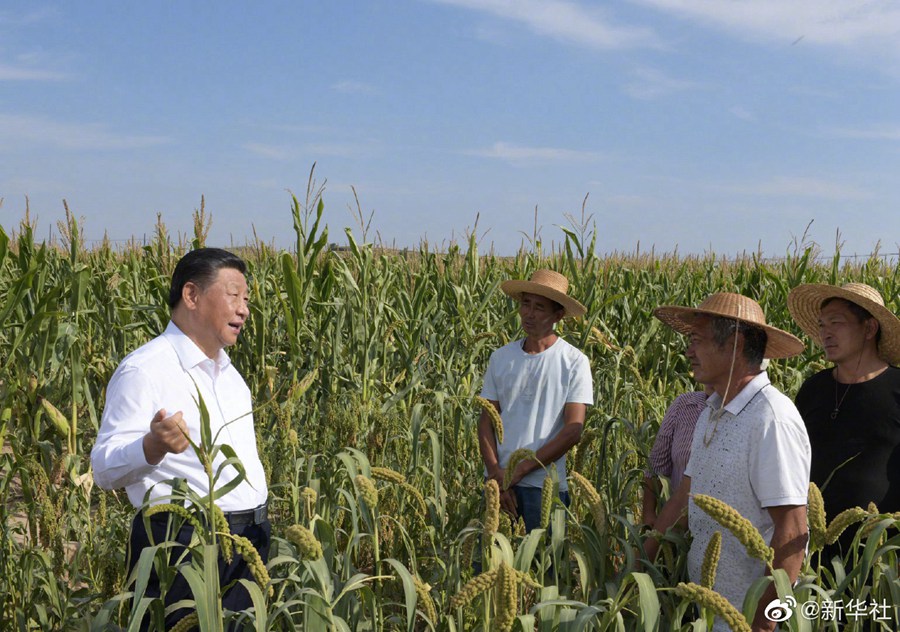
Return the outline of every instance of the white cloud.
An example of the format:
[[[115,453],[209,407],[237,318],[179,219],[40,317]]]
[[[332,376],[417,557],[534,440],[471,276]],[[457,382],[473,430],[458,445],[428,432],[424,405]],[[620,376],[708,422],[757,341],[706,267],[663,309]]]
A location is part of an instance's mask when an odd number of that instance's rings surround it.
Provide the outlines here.
[[[900,141],[900,124],[892,125],[874,126],[866,128],[834,128],[827,131],[826,135],[831,137],[862,140],[877,140]]]
[[[304,151],[315,156],[358,157],[369,154],[373,151],[373,146],[354,143],[344,143],[337,142],[333,143],[316,143],[308,144],[304,147]]]
[[[788,89],[790,92],[804,97],[810,97],[822,99],[833,100],[839,99],[841,95],[836,90],[825,89],[807,86],[795,86]]]
[[[70,78],[69,75],[59,72],[25,66],[19,66],[11,65],[0,62],[0,81],[62,81]]]
[[[547,147],[535,147],[519,146],[499,141],[489,148],[467,151],[466,154],[515,162],[549,162],[594,160],[601,156],[595,152]]]
[[[893,0],[704,0],[632,0],[752,38],[772,39],[801,46],[809,44],[834,45],[849,47],[879,48],[884,47],[900,52],[900,3]]]
[[[667,76],[655,69],[649,68],[639,68],[632,73],[634,79],[624,87],[625,92],[633,98],[641,100],[650,100],[674,93],[697,88],[700,84],[689,81],[675,79]]]
[[[38,23],[58,17],[60,13],[57,9],[46,7],[38,9],[19,15],[14,15],[8,11],[0,12],[0,26],[7,26],[20,27]]]
[[[598,49],[626,49],[646,47],[662,47],[659,39],[651,29],[614,25],[600,9],[585,6],[578,2],[567,0],[432,0],[440,3],[481,12],[502,19],[522,24],[535,33],[572,44]]]
[[[307,124],[263,124],[261,125],[254,125],[254,127],[279,132],[285,132],[295,134],[315,134],[334,133],[335,128],[321,125]]]
[[[63,122],[36,116],[22,115],[0,114],[0,151],[14,141],[47,145],[69,150],[95,150],[138,149],[171,143],[171,139],[163,136],[155,136],[124,134],[110,131],[105,125]]]
[[[337,92],[347,94],[375,94],[377,91],[374,86],[363,82],[348,80],[335,83],[330,87]]]
[[[854,186],[840,183],[833,180],[807,177],[775,177],[770,180],[757,183],[730,187],[724,187],[730,191],[736,193],[776,197],[811,198],[841,201],[871,199],[871,194]]]
[[[263,157],[282,161],[291,159],[296,151],[290,147],[251,142],[241,146],[252,153]]]
[[[271,144],[256,142],[248,142],[241,145],[245,150],[263,157],[279,161],[288,161],[311,155],[316,159],[325,156],[353,158],[371,154],[374,150],[375,144],[346,143],[336,142],[308,143],[300,145]]]
[[[751,111],[741,106],[734,106],[728,111],[737,118],[746,121],[751,122],[755,122],[757,119],[756,115]]]

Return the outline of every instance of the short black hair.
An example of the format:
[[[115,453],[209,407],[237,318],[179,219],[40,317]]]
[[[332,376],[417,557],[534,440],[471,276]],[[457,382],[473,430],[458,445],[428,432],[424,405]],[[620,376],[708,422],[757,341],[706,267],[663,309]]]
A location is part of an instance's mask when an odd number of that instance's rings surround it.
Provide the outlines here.
[[[217,248],[200,248],[189,252],[182,257],[176,265],[173,275],[168,300],[170,309],[174,309],[181,301],[183,288],[190,281],[204,290],[217,276],[220,269],[227,268],[236,269],[246,276],[246,264],[240,257],[223,249]]]
[[[718,316],[713,316],[711,322],[714,342],[722,348],[731,335],[740,332],[744,336],[743,355],[748,363],[753,366],[760,366],[764,358],[768,335],[764,330],[756,326],[730,318]]]

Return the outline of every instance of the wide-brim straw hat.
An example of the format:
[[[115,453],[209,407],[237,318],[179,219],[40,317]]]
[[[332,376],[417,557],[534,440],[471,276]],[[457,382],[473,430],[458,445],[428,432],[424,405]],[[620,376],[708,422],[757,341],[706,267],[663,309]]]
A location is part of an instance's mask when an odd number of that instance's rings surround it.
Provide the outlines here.
[[[699,316],[717,316],[732,319],[755,326],[766,332],[767,341],[763,358],[787,358],[800,354],[806,346],[799,338],[787,332],[767,324],[763,310],[757,302],[750,298],[736,293],[722,292],[711,295],[695,308],[676,306],[660,306],[653,311],[654,316],[679,333],[690,335]]]
[[[535,271],[529,280],[508,280],[501,283],[501,290],[516,301],[520,300],[523,292],[538,295],[553,300],[564,307],[566,317],[577,317],[582,316],[587,312],[586,307],[576,300],[568,295],[569,283],[565,276],[552,270],[542,269]]]
[[[788,294],[788,308],[795,322],[820,347],[822,343],[819,331],[819,318],[823,302],[830,298],[838,298],[854,303],[867,311],[879,322],[881,335],[878,345],[878,355],[892,366],[900,363],[900,319],[885,306],[883,298],[876,289],[866,284],[853,282],[839,286],[824,284],[806,284],[798,286]]]

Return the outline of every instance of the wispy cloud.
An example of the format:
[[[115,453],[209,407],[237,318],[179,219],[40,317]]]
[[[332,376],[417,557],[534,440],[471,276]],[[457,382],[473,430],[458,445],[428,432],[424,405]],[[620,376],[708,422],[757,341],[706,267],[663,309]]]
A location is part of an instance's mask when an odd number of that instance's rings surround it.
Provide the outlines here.
[[[272,144],[256,142],[249,142],[242,145],[245,150],[262,157],[279,161],[288,161],[311,155],[316,159],[325,156],[351,158],[357,158],[372,154],[375,148],[374,144],[346,143],[337,142],[309,143],[296,145]]]
[[[757,119],[756,115],[751,111],[741,106],[734,106],[728,111],[737,118],[746,121],[751,122],[755,122]]]
[[[162,136],[139,135],[119,133],[109,130],[107,126],[98,124],[74,123],[57,121],[43,117],[24,115],[0,114],[0,153],[4,146],[16,141],[46,145],[69,150],[98,150],[139,149],[171,143],[172,139]]]
[[[499,141],[488,148],[467,151],[466,154],[514,162],[551,162],[596,160],[602,156],[596,152],[548,147],[532,147],[515,145]]]
[[[865,140],[877,140],[900,141],[900,124],[875,126],[863,128],[833,128],[826,131],[826,135],[830,137],[839,138]]]
[[[746,184],[721,187],[730,192],[771,197],[812,198],[839,201],[860,200],[869,199],[873,196],[868,192],[855,186],[825,179],[808,177],[775,177],[769,180],[753,184]]]
[[[334,142],[332,143],[315,143],[304,145],[304,152],[313,154],[315,156],[349,157],[347,158],[359,157],[372,154],[375,148],[372,144],[347,143]]]
[[[726,2],[719,0],[633,0],[668,12],[754,38],[774,39],[801,46],[809,44],[873,47],[886,47],[900,52],[900,4],[893,0],[858,0],[851,2],[844,0],[730,0]]]
[[[253,127],[278,132],[284,132],[294,134],[317,134],[332,133],[337,130],[332,127],[322,125],[306,124],[294,124],[286,123],[284,124],[254,124]]]
[[[794,94],[805,97],[811,97],[819,99],[823,99],[834,100],[840,98],[840,94],[834,90],[817,88],[808,86],[794,86],[789,88],[789,91]]]
[[[61,13],[56,8],[45,7],[17,15],[9,11],[0,11],[0,26],[7,26],[20,27],[43,22],[49,19],[58,17]]]
[[[12,65],[0,62],[0,81],[63,81],[71,78],[71,76],[60,72],[32,67],[21,65]]]
[[[536,34],[553,38],[567,43],[591,48],[613,50],[651,47],[659,49],[662,45],[656,34],[650,28],[617,25],[613,23],[603,11],[594,7],[586,7],[583,3],[567,0],[432,0],[440,3],[476,11],[523,25]]]
[[[700,83],[672,78],[655,69],[643,67],[632,72],[633,80],[624,86],[625,92],[633,98],[641,100],[651,100],[674,93],[698,88]]]
[[[295,148],[283,146],[260,143],[251,142],[242,145],[243,148],[252,153],[267,158],[281,161],[290,160],[295,156],[296,152]]]
[[[337,92],[345,94],[375,94],[377,91],[375,87],[364,82],[349,80],[345,80],[336,83],[331,86],[331,89]]]

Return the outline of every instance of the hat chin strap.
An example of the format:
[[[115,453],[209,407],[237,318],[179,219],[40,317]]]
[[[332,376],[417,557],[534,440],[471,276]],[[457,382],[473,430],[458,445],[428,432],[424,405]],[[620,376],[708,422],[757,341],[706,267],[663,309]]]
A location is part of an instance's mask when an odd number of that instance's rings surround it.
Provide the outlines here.
[[[735,322],[734,341],[728,379],[726,385],[725,391],[722,395],[722,400],[720,404],[719,415],[724,408],[733,379],[734,371],[736,363],[738,342],[738,336],[740,328],[740,320],[736,319]],[[738,311],[740,316],[740,306],[738,306]]]

